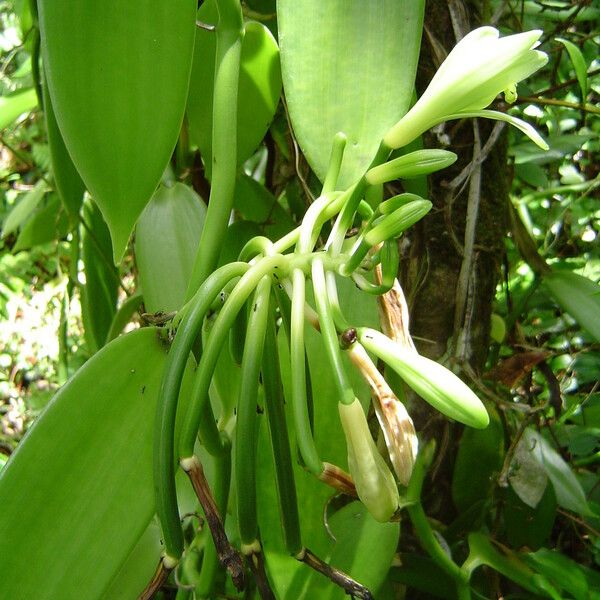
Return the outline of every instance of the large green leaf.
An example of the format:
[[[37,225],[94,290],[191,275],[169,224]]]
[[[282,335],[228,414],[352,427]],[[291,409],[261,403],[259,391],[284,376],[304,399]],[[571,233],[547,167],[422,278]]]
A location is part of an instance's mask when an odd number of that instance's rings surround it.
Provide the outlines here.
[[[240,72],[238,98],[238,124],[237,163],[242,163],[254,152],[264,136],[274,116],[281,92],[281,75],[277,43],[268,29],[262,24],[252,21],[245,23],[240,64]],[[212,121],[216,44],[215,33],[199,28],[196,34],[196,41],[187,110],[190,130],[193,141],[198,144],[206,166],[210,172],[212,149]],[[198,20],[215,25],[218,19],[215,0],[205,1],[198,12]]]
[[[348,141],[339,182],[340,188],[346,187],[364,172],[374,157],[384,133],[404,115],[410,103],[420,45],[424,2],[420,0],[330,0],[319,2],[312,0],[278,0],[277,7],[284,90],[295,135],[312,169],[323,181],[329,159],[334,135],[341,131],[347,135]]]
[[[182,183],[176,183],[169,187],[161,185],[143,211],[136,228],[135,252],[144,304],[147,312],[167,311],[176,311],[183,305],[206,213],[206,207],[198,195],[190,188]]]
[[[0,474],[0,553],[4,575],[0,579],[0,597],[15,600],[75,600],[100,598],[135,546],[154,514],[152,463],[152,445],[155,408],[166,353],[155,329],[146,328],[119,338],[96,355],[61,389],[38,419]]]
[[[69,152],[88,189],[100,207],[111,232],[115,263],[121,258],[134,224],[158,183],[176,142],[184,112],[194,44],[196,0],[173,0],[166,2],[155,0],[105,0],[101,2],[65,2],[61,0],[40,0],[39,11],[43,55],[50,93],[58,124]]]

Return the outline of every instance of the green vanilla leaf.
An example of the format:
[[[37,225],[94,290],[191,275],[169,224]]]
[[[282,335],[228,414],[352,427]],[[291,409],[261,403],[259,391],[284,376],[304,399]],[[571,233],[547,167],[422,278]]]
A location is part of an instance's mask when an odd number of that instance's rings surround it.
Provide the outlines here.
[[[48,91],[47,85],[43,85],[44,108],[49,146],[52,164],[52,171],[57,192],[73,224],[77,223],[85,190],[85,186],[78,173],[68,152],[58,126]]]
[[[594,514],[587,501],[585,493],[574,472],[561,456],[541,434],[532,428],[527,428],[523,437],[530,451],[535,459],[546,472],[548,477],[552,483],[556,495],[557,503],[562,507],[584,516],[590,516]]]
[[[190,188],[182,183],[176,183],[170,187],[160,186],[143,212],[136,227],[135,252],[138,269],[140,285],[143,295],[146,312],[154,313],[160,311],[168,312],[178,310],[184,303],[186,290],[191,273],[206,213],[206,207],[200,197]]]
[[[62,239],[66,234],[69,228],[69,223],[65,212],[58,196],[52,194],[46,206],[36,211],[28,221],[22,227],[13,250],[15,252],[27,249],[59,239]]]
[[[265,135],[274,116],[279,100],[282,85],[277,42],[269,30],[261,23],[250,21],[245,23],[240,62],[240,72],[238,98],[238,121],[237,162],[241,164],[252,155]],[[212,122],[216,40],[215,33],[199,27],[197,31],[187,110],[190,133],[193,141],[198,144],[206,169],[210,171],[212,151]],[[198,20],[210,24],[216,24],[218,16],[215,0],[208,0],[202,4],[197,16]]]
[[[560,42],[566,49],[572,64],[573,65],[580,88],[582,96],[581,97],[582,102],[585,102],[587,95],[588,85],[587,66],[580,48],[568,40],[561,38],[556,38],[556,41]]]
[[[422,0],[381,0],[377,2],[363,2],[356,0],[330,0],[319,2],[312,0],[280,0],[277,4],[278,21],[284,89],[295,136],[311,167],[322,181],[326,175],[334,134],[344,132],[348,139],[338,184],[341,190],[351,184],[368,168],[376,153],[383,135],[406,113],[410,103],[420,45],[424,4]]]
[[[47,183],[41,178],[33,188],[22,194],[2,224],[2,238],[4,238],[18,229],[33,215],[38,205],[42,200],[47,190]]]
[[[181,127],[185,106],[194,46],[196,0],[173,0],[167,3],[144,0],[65,3],[59,0],[45,0],[38,3],[43,56],[49,91],[58,124],[68,150],[86,186],[100,207],[111,233],[114,261],[118,263],[124,253],[129,236],[138,217],[154,191],[170,158]]]
[[[567,312],[578,322],[580,326],[591,334],[596,341],[600,341],[600,286],[589,278],[570,271],[558,269],[543,275],[543,282],[546,288],[562,308]]]
[[[462,433],[458,452],[454,466],[452,481],[452,497],[455,505],[462,513],[479,501],[491,498],[495,485],[495,480],[502,467],[504,454],[504,431],[501,420],[495,411],[489,410],[490,418],[490,424],[485,430],[466,428]]]
[[[37,104],[37,96],[34,88],[23,91],[17,92],[13,94],[0,97],[0,130],[1,130],[12,124],[21,114],[28,112],[35,108]]]
[[[119,283],[119,274],[111,259],[111,243],[109,231],[97,206],[88,200],[83,204],[82,219],[84,226],[81,230],[81,256],[86,283],[81,285],[81,307],[85,338],[90,353],[97,352],[105,343],[115,315]]]
[[[525,555],[525,559],[529,564],[533,568],[553,582],[557,587],[567,591],[576,600],[586,600],[590,597],[588,583],[584,572],[580,565],[563,554],[559,552],[550,550],[545,548],[541,548],[536,552]]]
[[[57,394],[39,417],[0,474],[0,553],[4,575],[0,580],[0,597],[9,599],[64,600],[97,599],[102,596],[148,526],[154,513],[154,500],[152,466],[152,445],[155,409],[166,353],[154,328],[144,328],[117,339],[92,358]]]
[[[345,506],[331,517],[329,525],[336,539],[328,562],[364,585],[378,598],[377,592],[382,585],[392,562],[400,533],[400,523],[380,523],[373,519],[364,506],[357,502],[353,502]],[[333,585],[322,577],[313,576],[305,598],[318,598],[324,600],[342,600],[347,597],[342,589]]]

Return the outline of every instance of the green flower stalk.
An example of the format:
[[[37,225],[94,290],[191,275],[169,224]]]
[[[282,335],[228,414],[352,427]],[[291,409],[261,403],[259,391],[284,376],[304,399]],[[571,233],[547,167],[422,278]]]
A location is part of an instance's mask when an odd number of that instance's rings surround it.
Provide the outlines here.
[[[371,435],[364,412],[359,400],[355,398],[354,402],[348,404],[338,403],[340,417],[347,443],[349,469],[355,484],[358,496],[375,520],[387,523],[399,507],[399,494],[393,475],[378,451]]]
[[[385,134],[383,141],[389,148],[399,148],[405,146],[431,127],[446,120],[477,116],[504,120],[520,128],[538,145],[547,148],[546,144],[532,127],[519,119],[493,111],[483,111],[499,93],[506,92],[506,101],[514,101],[516,97],[516,84],[526,78],[546,64],[548,58],[546,54],[535,49],[542,32],[535,30],[499,38],[499,32],[495,28],[487,26],[476,29],[464,37],[454,48],[440,67],[425,92],[408,113]]]

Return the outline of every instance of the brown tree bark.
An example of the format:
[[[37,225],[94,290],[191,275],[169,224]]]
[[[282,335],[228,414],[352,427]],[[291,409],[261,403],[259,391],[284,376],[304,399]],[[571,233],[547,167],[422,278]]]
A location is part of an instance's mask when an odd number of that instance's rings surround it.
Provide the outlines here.
[[[482,120],[450,121],[426,136],[424,142],[426,147],[447,147],[458,155],[457,163],[429,179],[429,196],[435,208],[407,240],[401,271],[401,281],[409,299],[411,314],[411,331],[420,352],[451,367],[459,367],[462,377],[466,371],[482,372],[488,352],[492,305],[504,254],[504,238],[508,229],[507,207],[509,184],[506,135],[501,126]],[[423,91],[443,58],[463,35],[479,25],[479,14],[460,0],[428,0],[417,85],[418,93]],[[453,460],[460,435],[460,427],[450,423],[422,400],[411,401],[410,412],[422,437],[438,440],[438,461],[433,470],[439,507],[448,505]]]

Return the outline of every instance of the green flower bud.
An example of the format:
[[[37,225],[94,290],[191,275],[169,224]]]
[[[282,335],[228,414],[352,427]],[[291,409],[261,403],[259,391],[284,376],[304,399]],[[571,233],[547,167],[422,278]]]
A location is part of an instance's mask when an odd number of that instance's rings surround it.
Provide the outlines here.
[[[454,163],[457,159],[457,155],[450,151],[435,149],[425,149],[412,152],[389,161],[381,165],[372,168],[366,173],[365,178],[370,185],[375,185],[382,184],[397,179],[408,179],[432,173],[447,167]]]
[[[360,402],[356,398],[352,404],[338,403],[340,417],[347,444],[349,469],[354,481],[358,496],[373,517],[380,522],[388,522],[399,507],[399,493],[392,473],[379,453],[373,440]]]
[[[430,210],[433,204],[428,200],[419,199],[408,203],[382,218],[374,227],[365,234],[364,240],[369,248],[377,245],[385,241],[396,237],[426,215]]]
[[[420,196],[412,193],[402,193],[380,203],[378,207],[378,212],[383,215],[391,213],[401,207],[413,201],[422,200],[424,199]]]
[[[489,416],[483,404],[471,389],[453,373],[438,363],[399,345],[378,331],[366,328],[361,328],[357,330],[359,340],[367,350],[388,364],[420,396],[435,408],[447,416],[469,426],[484,429],[489,423]]]

